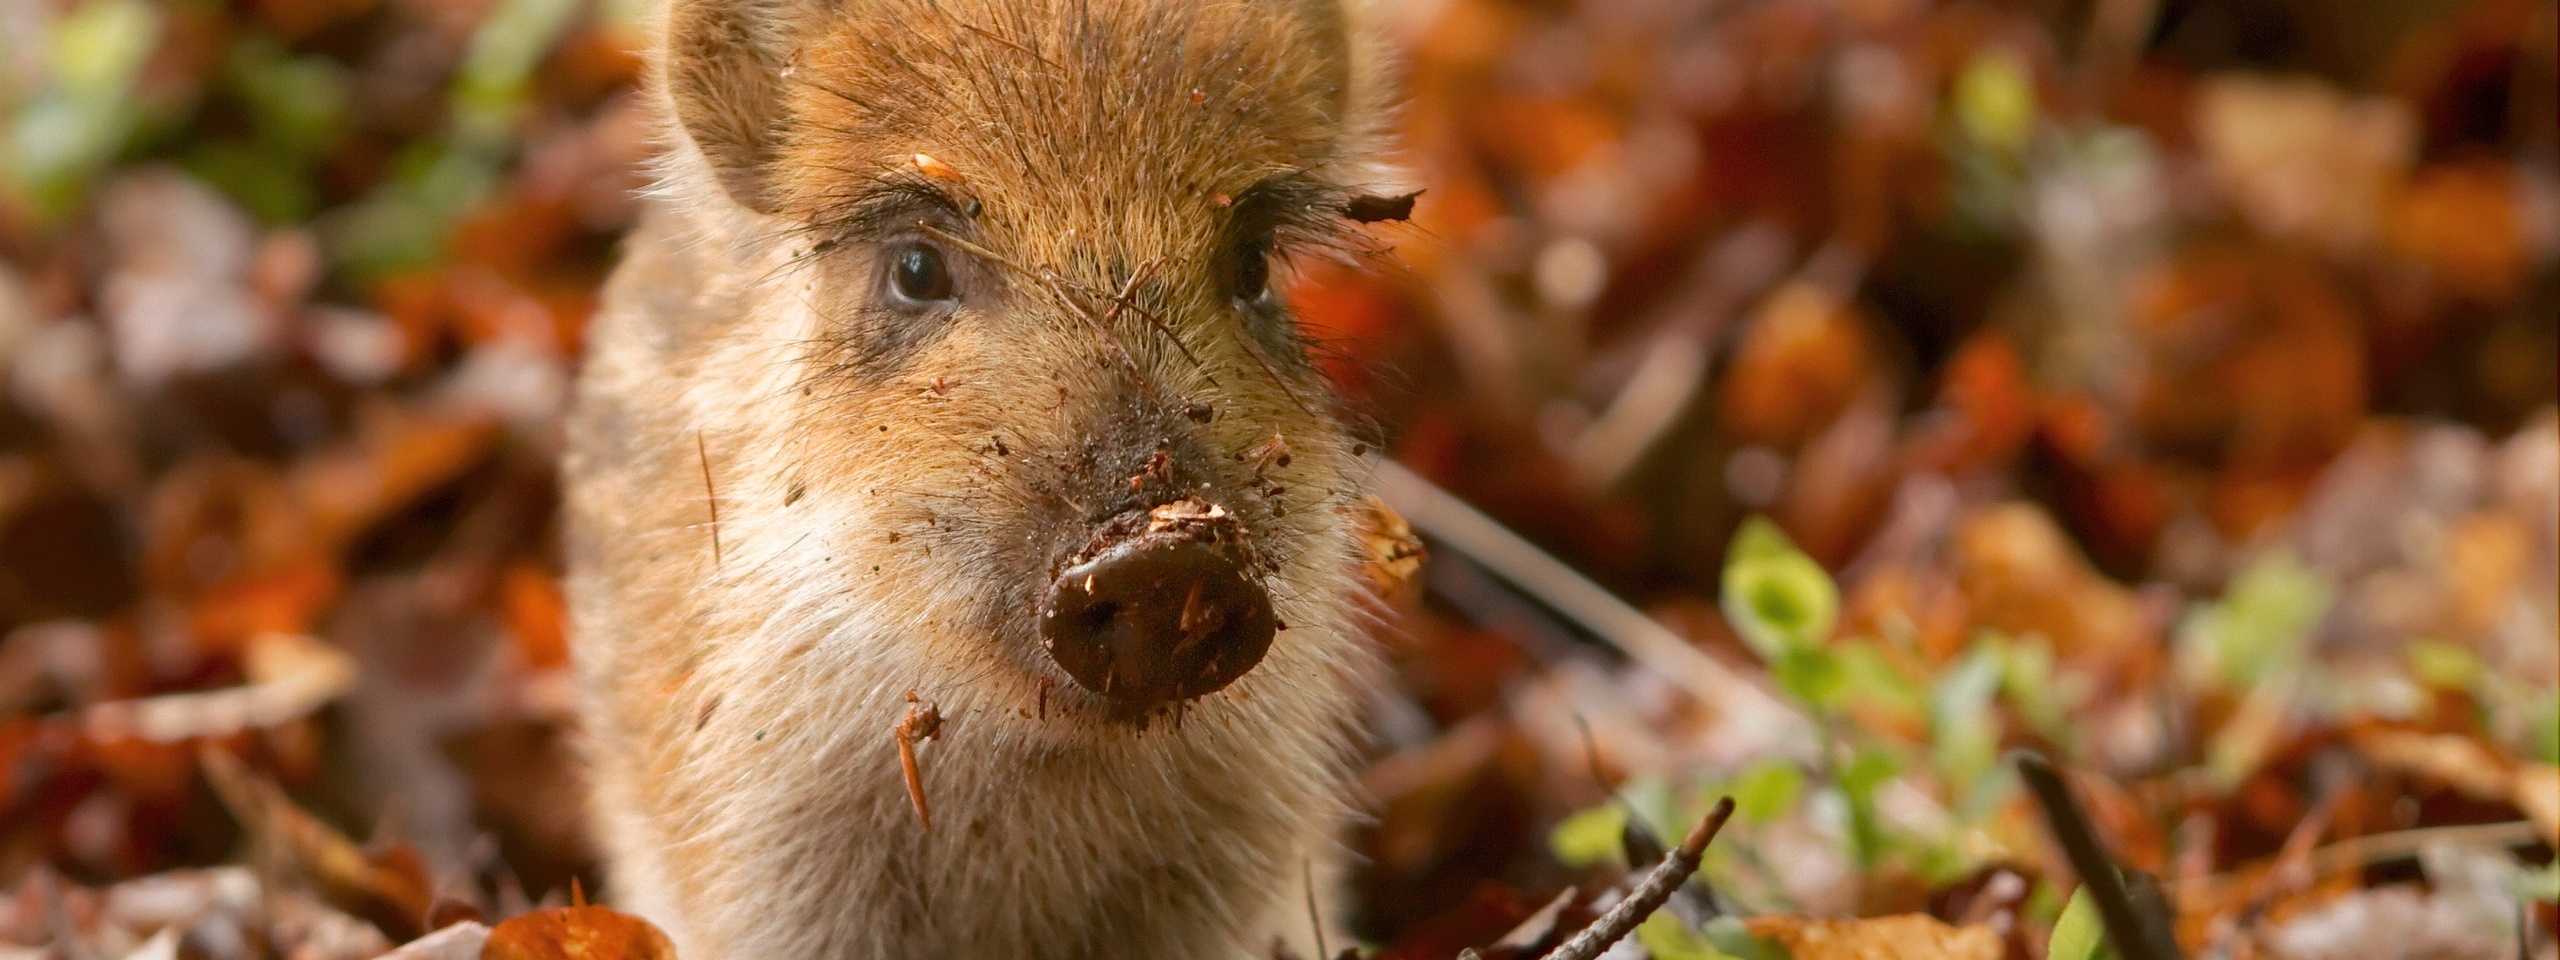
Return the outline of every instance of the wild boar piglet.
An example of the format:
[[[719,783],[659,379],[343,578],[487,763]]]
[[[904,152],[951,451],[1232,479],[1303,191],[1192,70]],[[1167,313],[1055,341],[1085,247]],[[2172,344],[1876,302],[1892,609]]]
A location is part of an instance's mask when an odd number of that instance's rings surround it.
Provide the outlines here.
[[[1308,947],[1307,875],[1323,879],[1345,803],[1345,756],[1368,675],[1359,569],[1362,457],[1277,290],[1282,264],[1363,247],[1358,215],[1395,186],[1380,163],[1383,83],[1368,11],[1345,0],[676,0],[659,19],[648,81],[664,134],[657,184],[591,330],[565,467],[572,614],[610,897],[666,926],[686,960],[861,958],[1184,958],[1268,956],[1275,935]]]

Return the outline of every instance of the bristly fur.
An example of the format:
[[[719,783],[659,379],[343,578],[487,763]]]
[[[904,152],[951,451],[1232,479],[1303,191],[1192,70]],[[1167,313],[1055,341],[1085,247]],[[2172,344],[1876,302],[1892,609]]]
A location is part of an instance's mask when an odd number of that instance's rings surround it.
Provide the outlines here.
[[[1276,934],[1308,948],[1302,871],[1331,863],[1357,698],[1370,673],[1351,519],[1362,471],[1302,342],[1278,304],[1235,292],[1242,257],[1361,249],[1344,199],[1382,189],[1383,74],[1357,0],[672,0],[651,66],[666,142],[648,219],[632,239],[595,323],[566,465],[573,616],[611,897],[667,927],[685,958],[1187,958],[1265,956]],[[1223,503],[1248,529],[1283,629],[1262,664],[1223,691],[1171,708],[1135,713],[1079,689],[1042,655],[1032,613],[1066,549],[1107,519],[1180,494]],[[924,311],[882,301],[884,249],[930,243],[948,259],[958,300]],[[934,826],[912,811],[892,735],[913,690],[946,719],[919,766]]]

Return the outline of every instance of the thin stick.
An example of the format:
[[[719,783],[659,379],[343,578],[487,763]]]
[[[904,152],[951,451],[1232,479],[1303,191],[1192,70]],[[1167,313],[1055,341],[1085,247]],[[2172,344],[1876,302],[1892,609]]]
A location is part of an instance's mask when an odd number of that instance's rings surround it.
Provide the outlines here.
[[[1815,743],[1812,723],[1791,706],[1699,650],[1657,622],[1469,504],[1392,461],[1384,461],[1373,476],[1374,492],[1413,526],[1455,553],[1461,554],[1687,692],[1700,703],[1712,705],[1744,728],[1765,733],[1774,743]]]
[[[2520,847],[2538,842],[2542,834],[2530,821],[2518,821],[2424,827],[2347,838],[2321,847],[2309,853],[2310,872],[2314,881],[2341,872],[2414,857],[2427,847],[2439,845],[2463,847]],[[2234,881],[2238,875],[2229,871],[2173,884],[2171,889],[2184,892],[2209,888]]]
[[[1330,955],[1326,940],[1324,926],[1312,877],[1312,860],[1302,860],[1302,881],[1316,949],[1317,960],[1329,960]]]
[[[920,742],[939,736],[942,719],[937,706],[923,702],[912,689],[906,695],[908,706],[906,713],[893,731],[902,773],[909,798],[924,830],[931,830],[931,820],[916,749]]]
[[[1036,281],[1063,305],[1094,329],[1119,360],[1128,367],[1137,386],[1152,398],[1154,393],[1142,368],[1115,334],[1076,295],[1089,292],[1051,270],[1032,268],[1000,253],[919,220],[914,225],[920,230],[971,253],[1012,270]]]
[[[1102,322],[1107,325],[1115,321],[1122,309],[1129,309],[1146,321],[1196,367],[1204,365],[1163,319],[1133,301],[1138,287],[1160,270],[1164,262],[1162,258],[1153,260],[1131,275],[1120,292],[1110,299],[1110,306],[1103,315]]]
[[[717,508],[717,502],[703,432],[697,427],[696,435],[698,459],[701,468],[705,490],[706,503],[710,520],[710,534],[716,570],[723,564],[723,553],[719,530],[720,521]]]
[[[1735,805],[1730,796],[1720,799],[1715,807],[1696,825],[1679,847],[1664,858],[1628,896],[1548,956],[1546,960],[1594,960],[1656,911],[1698,870],[1704,851],[1731,816]]]
[[[2021,751],[2014,761],[2046,817],[2047,823],[2098,909],[2108,941],[2125,960],[2183,960],[2175,944],[2155,935],[2155,924],[2138,910],[2123,878],[2086,815],[2050,763],[2032,751]]]

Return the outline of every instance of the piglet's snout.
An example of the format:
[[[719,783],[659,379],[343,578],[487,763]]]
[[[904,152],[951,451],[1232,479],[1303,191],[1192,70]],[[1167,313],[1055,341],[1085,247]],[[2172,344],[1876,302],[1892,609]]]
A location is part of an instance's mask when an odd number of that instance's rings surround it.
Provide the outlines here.
[[[1145,517],[1130,517],[1069,563],[1050,585],[1039,612],[1042,641],[1049,656],[1079,685],[1111,700],[1146,705],[1186,700],[1218,691],[1243,676],[1262,660],[1274,636],[1276,621],[1269,595],[1255,577],[1238,524],[1223,508],[1188,499],[1155,507]]]

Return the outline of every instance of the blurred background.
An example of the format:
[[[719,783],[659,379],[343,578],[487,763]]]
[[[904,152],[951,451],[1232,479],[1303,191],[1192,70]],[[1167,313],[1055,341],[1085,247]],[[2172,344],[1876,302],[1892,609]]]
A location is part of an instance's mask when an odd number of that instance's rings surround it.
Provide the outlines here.
[[[1667,958],[1723,956],[1736,919],[1808,959],[1810,919],[1925,913],[2003,956],[2042,957],[2071,875],[2001,751],[2034,746],[2065,765],[2106,842],[2166,885],[2182,943],[2211,957],[2552,957],[2560,812],[2560,338],[2560,7],[2549,0],[1410,0],[1384,8],[1406,68],[1405,159],[1426,189],[1384,263],[1294,263],[1294,302],[1372,441],[1423,479],[1389,492],[1434,549],[1379,631],[1395,680],[1376,703],[1349,925],[1388,956],[1431,959],[1588,920],[1656,834],[1677,836],[1715,794],[1743,801],[1693,892],[1624,947]],[[198,956],[371,957],[452,916],[503,917],[598,887],[583,833],[551,460],[584,325],[634,210],[648,123],[634,88],[643,0],[0,0],[0,929],[0,958],[121,956],[168,927]],[[1647,615],[1631,621],[1561,598],[1586,576]],[[1471,502],[1527,542],[1456,535]]]

